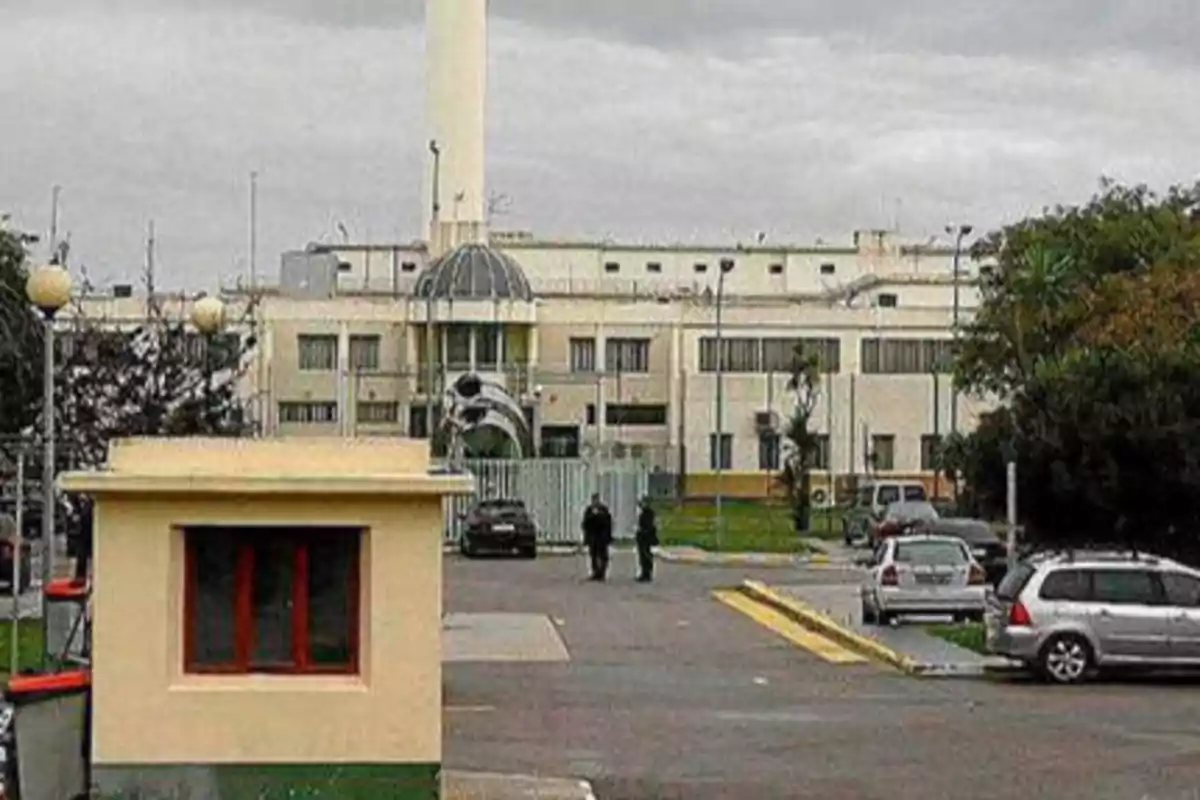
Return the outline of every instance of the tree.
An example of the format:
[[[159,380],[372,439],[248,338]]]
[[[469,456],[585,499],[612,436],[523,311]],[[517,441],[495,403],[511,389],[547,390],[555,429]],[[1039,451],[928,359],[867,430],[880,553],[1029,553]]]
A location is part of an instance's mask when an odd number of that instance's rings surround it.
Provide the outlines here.
[[[1160,198],[1143,187],[1127,188],[1105,182],[1099,194],[1083,207],[1057,209],[993,233],[974,249],[975,257],[994,262],[976,319],[967,327],[958,358],[956,378],[964,388],[1001,399],[1003,407],[984,418],[975,434],[948,443],[946,467],[960,470],[968,482],[968,498],[981,512],[995,515],[1003,509],[1005,460],[1017,459],[1020,511],[1032,536],[1042,542],[1073,545],[1113,540],[1193,560],[1200,558],[1200,540],[1192,532],[1200,517],[1200,327],[1195,313],[1200,297],[1200,187],[1173,188]]]
[[[225,332],[208,339],[190,328],[187,321],[188,298],[182,295],[166,302],[150,297],[144,318],[134,324],[89,316],[87,306],[88,282],[82,281],[83,296],[62,312],[57,323],[55,404],[57,428],[57,470],[98,467],[106,461],[108,445],[113,439],[133,436],[246,435],[251,429],[240,387],[256,344],[250,323],[258,298],[251,298]],[[26,472],[32,477],[41,475],[42,403],[42,322],[25,298],[24,287],[28,272],[25,247],[33,238],[0,230],[0,325],[5,326],[0,344],[0,448],[0,459],[11,465],[20,446],[27,450]],[[69,502],[58,512],[68,531],[82,510]],[[41,513],[35,506],[28,517],[34,527]]]
[[[811,514],[811,471],[815,464],[818,448],[818,437],[809,428],[820,397],[820,359],[817,354],[808,352],[803,344],[797,344],[793,351],[789,372],[788,389],[793,395],[793,407],[785,429],[785,444],[783,448],[783,466],[778,480],[785,491],[792,511],[796,534],[809,530]]]
[[[41,321],[26,299],[25,286],[28,276],[26,265],[26,247],[36,242],[36,237],[6,230],[0,227],[0,437],[18,435],[34,421],[41,402],[42,386],[42,337]]]

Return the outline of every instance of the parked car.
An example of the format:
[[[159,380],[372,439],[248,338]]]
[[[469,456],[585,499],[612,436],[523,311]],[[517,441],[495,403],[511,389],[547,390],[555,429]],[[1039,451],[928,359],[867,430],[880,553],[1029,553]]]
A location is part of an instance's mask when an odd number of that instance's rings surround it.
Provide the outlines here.
[[[931,535],[951,536],[962,539],[971,549],[972,556],[986,571],[988,585],[997,586],[1006,574],[1008,566],[1007,542],[986,521],[967,518],[942,518],[922,520],[913,527],[913,532]]]
[[[975,562],[966,544],[956,536],[912,535],[884,539],[867,562],[868,574],[861,587],[862,616],[864,623],[885,625],[902,615],[949,615],[957,620],[982,618],[985,606],[985,574],[983,568]]]
[[[462,516],[464,524],[460,541],[460,550],[464,556],[471,557],[484,553],[509,554],[515,553],[525,558],[537,558],[537,528],[536,521],[521,499],[488,499],[478,503]]]
[[[891,503],[903,501],[928,501],[925,485],[916,481],[870,481],[860,485],[851,506],[843,517],[843,538],[847,545],[868,541],[871,526],[882,518]]]
[[[989,597],[986,619],[986,645],[991,652],[1023,662],[1053,683],[1072,684],[1086,680],[1099,668],[1115,665],[1155,667],[1176,666],[1200,666],[1200,572],[1168,559],[1128,552],[1072,552],[1035,554],[1017,564]]]
[[[889,505],[881,518],[869,528],[869,545],[873,548],[878,546],[879,542],[888,537],[906,535],[912,532],[918,523],[938,519],[938,514],[933,505],[925,501],[899,501]]]

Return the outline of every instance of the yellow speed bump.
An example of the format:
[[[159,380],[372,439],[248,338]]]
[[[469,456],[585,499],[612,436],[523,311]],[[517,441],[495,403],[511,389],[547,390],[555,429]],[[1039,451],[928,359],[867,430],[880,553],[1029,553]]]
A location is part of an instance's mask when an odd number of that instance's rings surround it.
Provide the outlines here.
[[[742,592],[735,590],[721,590],[713,593],[717,600],[749,617],[757,623],[781,636],[791,642],[813,653],[826,661],[837,664],[854,664],[867,663],[867,659],[800,625],[769,606],[756,602]]]

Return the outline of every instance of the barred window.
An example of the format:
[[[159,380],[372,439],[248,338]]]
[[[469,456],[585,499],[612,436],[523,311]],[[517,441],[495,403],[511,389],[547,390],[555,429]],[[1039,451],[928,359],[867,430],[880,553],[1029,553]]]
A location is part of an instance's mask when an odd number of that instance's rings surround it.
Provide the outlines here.
[[[815,353],[822,372],[836,373],[840,371],[840,338],[772,338],[722,337],[720,350],[723,354],[724,367],[722,371],[728,373],[788,373],[792,370],[796,347],[801,345],[806,352]],[[716,372],[718,367],[717,354],[718,350],[716,337],[707,337],[700,340],[699,355],[699,367],[701,372]]]
[[[871,453],[874,471],[891,471],[895,469],[895,436],[890,434],[883,434],[871,436]]]
[[[381,337],[377,335],[355,335],[350,337],[349,345],[350,367],[357,372],[377,372],[380,367],[380,359]]]
[[[337,368],[338,354],[338,337],[334,335],[302,335],[298,335],[298,355],[299,369],[303,371],[332,371]]]
[[[368,424],[396,424],[399,419],[399,406],[398,402],[380,401],[363,401],[356,404],[357,421]]]
[[[954,342],[948,339],[872,339],[863,339],[861,347],[861,371],[865,374],[930,374],[935,372],[948,373],[952,368],[954,357]]]
[[[940,471],[944,436],[931,434],[921,436],[921,471]]]
[[[607,373],[649,373],[649,357],[650,339],[614,338],[606,340],[605,356],[606,360],[605,367]]]
[[[337,402],[328,402],[280,402],[279,407],[279,419],[280,423],[297,424],[323,424],[336,422],[338,418]]]
[[[570,370],[574,373],[588,373],[596,371],[596,342],[594,338],[571,338],[569,344]]]

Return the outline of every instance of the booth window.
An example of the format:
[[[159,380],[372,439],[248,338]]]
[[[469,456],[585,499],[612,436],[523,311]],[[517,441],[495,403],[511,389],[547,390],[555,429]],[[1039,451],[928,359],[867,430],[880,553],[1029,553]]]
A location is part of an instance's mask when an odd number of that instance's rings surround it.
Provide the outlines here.
[[[186,567],[184,637],[185,672],[191,673],[349,674],[358,672],[359,584],[361,530],[333,528],[199,527],[185,529]]]

